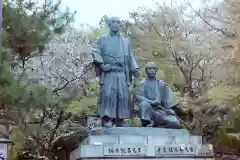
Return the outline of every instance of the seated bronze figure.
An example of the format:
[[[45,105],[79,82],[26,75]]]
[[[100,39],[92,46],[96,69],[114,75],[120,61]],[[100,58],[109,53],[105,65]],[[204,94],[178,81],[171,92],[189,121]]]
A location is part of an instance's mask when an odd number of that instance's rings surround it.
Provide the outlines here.
[[[135,96],[136,102],[139,108],[139,112],[142,125],[142,127],[153,127],[160,126],[168,128],[176,128],[174,129],[180,128],[180,121],[176,115],[176,111],[181,113],[181,110],[175,97],[172,91],[166,84],[164,81],[156,79],[157,67],[155,63],[153,62],[148,62],[145,69],[146,75],[146,79],[139,84],[141,85],[137,87],[135,92]]]

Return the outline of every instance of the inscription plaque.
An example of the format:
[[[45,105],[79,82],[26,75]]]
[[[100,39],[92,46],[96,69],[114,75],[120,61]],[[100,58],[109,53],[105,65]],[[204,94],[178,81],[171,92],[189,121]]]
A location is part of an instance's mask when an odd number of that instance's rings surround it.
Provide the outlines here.
[[[145,156],[146,154],[146,146],[142,145],[144,146],[136,145],[112,145],[110,146],[104,146],[104,156]]]
[[[197,146],[188,145],[184,146],[176,145],[171,145],[169,146],[159,146],[155,147],[155,154],[158,155],[196,155],[196,148]]]

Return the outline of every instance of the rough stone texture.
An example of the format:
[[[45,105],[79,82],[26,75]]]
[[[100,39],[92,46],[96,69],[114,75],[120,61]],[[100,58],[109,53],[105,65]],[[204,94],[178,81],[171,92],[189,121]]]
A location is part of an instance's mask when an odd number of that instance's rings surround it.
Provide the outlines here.
[[[191,136],[187,130],[181,129],[177,129],[151,128],[144,128],[124,127],[120,128],[114,127],[116,128],[101,129],[90,133],[90,134],[80,146],[78,149],[74,150],[71,154],[71,160],[75,160],[82,157],[96,157],[96,159],[101,159],[101,157],[112,156],[112,154],[108,150],[112,148],[116,149],[117,148],[131,148],[139,147],[146,152],[143,153],[148,157],[154,157],[159,158],[157,157],[163,155],[156,155],[156,147],[162,146],[163,147],[179,146],[179,147],[191,145],[192,146],[196,146],[197,149],[196,156],[202,156],[205,154],[198,151],[204,152],[209,154],[209,145],[202,146],[202,140],[200,136]],[[181,157],[177,158],[176,157],[173,159],[181,160],[185,158]],[[186,156],[194,156],[189,153],[186,153]],[[120,159],[120,155],[113,159]],[[119,153],[114,152],[114,156]],[[186,159],[196,159],[196,158],[188,158]],[[211,152],[210,156],[214,154]],[[132,158],[129,156],[129,160]],[[203,158],[197,158],[198,160]],[[167,159],[172,159],[170,158],[164,158]],[[172,156],[171,154],[167,156]],[[133,156],[134,154],[132,151]]]
[[[90,134],[91,135],[130,135],[147,136],[190,136],[190,133],[185,129],[174,129],[156,128],[149,128],[131,127],[115,127],[111,128],[92,131]]]
[[[190,144],[195,145],[202,144],[202,142],[201,137],[197,136],[163,136],[165,137],[157,136],[141,136],[135,135],[137,136],[131,135],[120,135],[116,136],[102,135],[93,135],[95,136],[90,136],[86,138],[83,144],[86,145],[99,145],[104,144],[102,145],[115,144],[133,144],[152,145],[158,145],[177,144],[186,144],[184,145]]]
[[[119,139],[118,143],[121,144],[138,144],[147,145],[148,141],[148,137],[146,136],[130,135],[119,135],[118,138],[119,138],[118,141]]]

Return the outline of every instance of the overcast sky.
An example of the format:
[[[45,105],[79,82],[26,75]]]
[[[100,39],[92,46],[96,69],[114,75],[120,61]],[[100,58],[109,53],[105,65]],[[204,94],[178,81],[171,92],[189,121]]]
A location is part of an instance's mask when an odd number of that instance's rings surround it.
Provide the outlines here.
[[[97,25],[103,15],[113,16],[117,16],[121,18],[122,19],[128,19],[129,12],[130,12],[139,7],[145,6],[146,7],[152,8],[156,7],[156,2],[160,3],[164,0],[62,0],[62,5],[66,7],[67,5],[72,11],[76,10],[77,14],[75,18],[75,27],[80,27],[80,24],[85,23],[92,25]],[[202,1],[204,0],[190,0],[191,4],[197,9],[202,7]],[[168,3],[172,0],[166,0]],[[182,0],[174,0],[179,2]],[[222,1],[220,0],[213,0],[216,1]]]

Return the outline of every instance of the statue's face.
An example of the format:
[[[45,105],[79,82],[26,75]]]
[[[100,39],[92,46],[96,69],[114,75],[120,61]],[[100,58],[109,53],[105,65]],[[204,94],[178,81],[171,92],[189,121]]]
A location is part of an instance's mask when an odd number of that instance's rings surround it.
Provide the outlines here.
[[[108,25],[110,30],[114,32],[116,32],[120,31],[121,26],[121,22],[119,18],[115,17],[111,18],[108,20]]]
[[[146,70],[147,77],[152,78],[156,77],[157,69],[156,67],[147,67]]]

